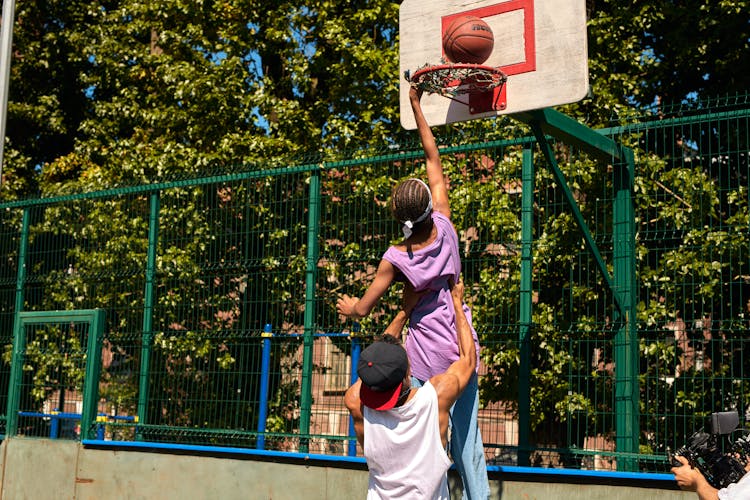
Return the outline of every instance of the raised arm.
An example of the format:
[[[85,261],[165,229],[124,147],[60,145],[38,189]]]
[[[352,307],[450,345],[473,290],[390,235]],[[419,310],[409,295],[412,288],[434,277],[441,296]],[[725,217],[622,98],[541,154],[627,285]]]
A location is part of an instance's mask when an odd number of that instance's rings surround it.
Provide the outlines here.
[[[457,340],[459,351],[459,359],[450,365],[445,374],[455,374],[459,380],[459,393],[465,388],[469,380],[476,370],[477,359],[476,350],[476,346],[469,323],[463,307],[464,284],[460,279],[451,289],[451,295],[455,311],[456,321]]]
[[[447,412],[466,387],[476,370],[477,363],[476,346],[470,327],[463,308],[463,298],[464,288],[463,283],[460,281],[451,288],[451,295],[455,311],[457,340],[459,352],[459,358],[451,364],[444,374],[433,377],[434,384],[438,393],[440,408]]]
[[[421,107],[421,101],[422,91],[413,87],[411,87],[409,96],[416,122],[417,128],[424,151],[426,160],[426,166],[428,181],[433,200],[433,209],[441,213],[450,219],[450,207],[446,182],[444,176],[438,148],[431,129],[426,120]]]
[[[403,344],[406,340],[403,335],[404,328],[413,310],[418,304],[425,292],[416,292],[411,284],[407,281],[404,285],[402,296],[401,310],[399,312],[386,329],[385,333],[389,334],[396,338],[400,339]]]

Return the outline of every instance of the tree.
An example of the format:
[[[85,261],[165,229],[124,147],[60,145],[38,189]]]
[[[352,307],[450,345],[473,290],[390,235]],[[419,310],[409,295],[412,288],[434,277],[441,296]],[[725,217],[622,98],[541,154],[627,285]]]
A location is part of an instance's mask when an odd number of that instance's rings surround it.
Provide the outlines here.
[[[397,135],[396,105],[397,65],[397,4],[386,0],[349,2],[319,1],[300,6],[292,2],[244,0],[197,4],[175,0],[156,4],[128,1],[90,3],[70,2],[18,2],[9,119],[8,169],[5,189],[21,195],[35,193],[40,170],[53,182],[82,179],[89,168],[99,167],[105,174],[98,180],[108,186],[261,161],[279,166],[302,154],[335,155],[344,148],[364,148],[385,143]]]
[[[595,95],[601,92],[613,103],[628,103],[641,107],[648,107],[658,104],[670,105],[688,99],[717,97],[745,93],[750,86],[749,72],[737,69],[750,67],[748,44],[750,37],[750,4],[745,0],[732,0],[716,2],[701,0],[678,2],[671,0],[623,2],[618,0],[590,1],[589,48]]]

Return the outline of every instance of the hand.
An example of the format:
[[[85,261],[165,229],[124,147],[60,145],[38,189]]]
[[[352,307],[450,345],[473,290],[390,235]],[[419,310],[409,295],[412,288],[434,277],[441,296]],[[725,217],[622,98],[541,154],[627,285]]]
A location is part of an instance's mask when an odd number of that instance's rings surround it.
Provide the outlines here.
[[[342,295],[337,301],[337,311],[346,317],[353,318],[359,317],[358,316],[355,311],[355,307],[359,300],[359,299],[346,295]]]
[[[416,103],[420,101],[423,94],[423,90],[412,85],[410,87],[409,93],[409,97],[412,102],[416,101]]]
[[[454,299],[463,302],[464,292],[464,285],[463,281],[459,278],[457,282],[450,281],[449,284],[451,290],[451,294]]]
[[[682,465],[678,467],[672,467],[671,471],[674,475],[676,481],[681,489],[685,491],[696,491],[700,482],[706,482],[706,480],[700,472],[700,471],[692,467],[684,456],[675,455],[675,459],[679,461]]]

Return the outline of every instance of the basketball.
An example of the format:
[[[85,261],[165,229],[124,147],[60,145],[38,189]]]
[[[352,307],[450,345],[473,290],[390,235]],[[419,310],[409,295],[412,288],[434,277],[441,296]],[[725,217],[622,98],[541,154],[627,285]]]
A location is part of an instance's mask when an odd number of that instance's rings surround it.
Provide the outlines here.
[[[492,52],[494,45],[494,36],[490,27],[485,21],[475,16],[466,15],[457,17],[447,27],[444,32],[442,42],[446,59],[453,63],[483,64]]]

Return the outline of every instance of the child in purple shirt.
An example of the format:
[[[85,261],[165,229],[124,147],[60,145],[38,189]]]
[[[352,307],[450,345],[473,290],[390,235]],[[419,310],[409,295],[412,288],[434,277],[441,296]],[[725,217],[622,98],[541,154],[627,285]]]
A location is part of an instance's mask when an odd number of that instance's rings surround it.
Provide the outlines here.
[[[406,347],[411,365],[413,386],[417,387],[433,376],[444,372],[450,364],[458,359],[458,351],[455,339],[455,312],[448,282],[458,280],[461,268],[457,233],[450,220],[450,208],[446,183],[436,142],[422,111],[420,101],[422,91],[412,88],[410,100],[425,154],[429,187],[420,179],[409,179],[396,186],[391,199],[391,209],[395,218],[402,224],[404,240],[385,251],[373,281],[360,300],[344,294],[337,302],[338,312],[350,318],[360,318],[369,314],[394,280],[402,280],[422,296],[410,315]],[[484,449],[478,426],[478,388],[476,374],[451,410],[451,431],[450,452],[463,481],[465,499],[488,499],[489,493]],[[469,308],[463,305],[477,348],[477,357],[479,347]]]
[[[417,292],[422,292],[421,298],[411,313],[406,344],[413,376],[421,380],[426,380],[445,371],[459,356],[453,332],[455,328],[455,313],[450,293],[449,281],[458,281],[461,265],[458,250],[458,240],[456,232],[450,220],[440,212],[431,213],[432,224],[437,234],[433,241],[422,248],[409,251],[400,249],[398,245],[390,247],[382,257],[391,263]],[[469,308],[464,304],[464,311],[471,326],[471,316]],[[477,335],[472,326],[472,335],[477,343]]]

